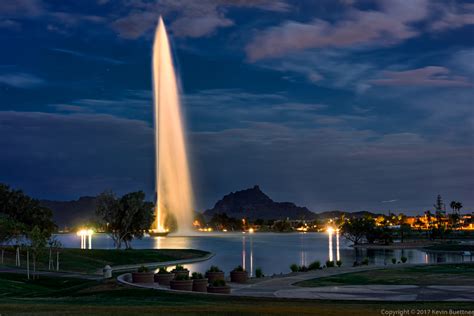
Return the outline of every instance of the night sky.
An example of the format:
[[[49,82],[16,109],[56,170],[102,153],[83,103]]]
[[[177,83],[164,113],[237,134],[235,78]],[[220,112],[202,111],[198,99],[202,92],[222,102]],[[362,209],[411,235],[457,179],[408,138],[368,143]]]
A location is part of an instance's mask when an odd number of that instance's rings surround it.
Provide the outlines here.
[[[432,207],[439,192],[448,203],[452,200],[463,201],[465,211],[474,209],[474,3],[458,1],[353,1],[349,0],[307,1],[201,1],[187,0],[145,1],[139,0],[91,1],[1,0],[0,8],[0,180],[37,198],[67,200],[111,189],[121,194],[142,188],[151,200],[154,189],[154,171],[151,72],[151,52],[153,33],[159,15],[163,15],[171,36],[183,97],[183,109],[187,126],[190,158],[198,210],[209,208],[225,194],[257,184],[276,201],[291,201],[315,211],[338,209],[353,211],[359,210],[421,212]]]

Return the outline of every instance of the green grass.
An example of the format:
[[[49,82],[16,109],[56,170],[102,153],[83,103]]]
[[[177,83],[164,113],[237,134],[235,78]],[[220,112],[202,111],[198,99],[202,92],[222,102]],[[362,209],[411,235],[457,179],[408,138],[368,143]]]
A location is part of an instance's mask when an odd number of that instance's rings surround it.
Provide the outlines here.
[[[440,310],[457,309],[470,310],[474,309],[474,304],[470,303],[437,302],[423,303],[398,303],[331,301],[319,301],[284,299],[250,298],[199,295],[190,293],[175,293],[152,290],[131,288],[121,286],[112,280],[103,282],[47,277],[42,276],[39,280],[27,281],[24,276],[0,273],[0,314],[5,315],[143,315],[302,315],[380,315],[381,309],[389,310],[402,309],[421,309]]]
[[[347,273],[304,281],[296,283],[296,285],[304,287],[330,286],[353,285],[376,285],[374,284],[386,285],[470,285],[474,284],[474,264],[445,264],[441,265],[420,266],[412,267],[402,267],[394,269],[384,269],[360,272]]]
[[[158,250],[152,249],[113,250],[95,249],[80,249],[66,248],[60,250],[60,270],[65,271],[85,273],[94,273],[98,270],[103,268],[107,264],[112,266],[132,264],[137,264],[170,261],[174,260],[198,258],[208,254],[208,252],[190,249],[162,249]],[[14,254],[13,249],[9,248],[5,253],[5,264],[11,267],[14,263]],[[48,258],[47,254],[43,254],[38,260],[37,266],[39,270],[46,270],[48,266],[47,263]],[[22,253],[22,264],[26,266],[26,254]]]

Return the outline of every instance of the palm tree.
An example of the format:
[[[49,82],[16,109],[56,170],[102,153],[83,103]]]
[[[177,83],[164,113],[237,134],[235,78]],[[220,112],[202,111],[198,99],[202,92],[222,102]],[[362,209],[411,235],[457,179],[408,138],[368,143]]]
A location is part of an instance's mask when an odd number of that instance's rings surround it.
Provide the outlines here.
[[[452,202],[451,200],[450,206],[453,211],[453,213],[456,212],[457,204],[459,202],[457,202],[453,200]]]
[[[460,210],[463,206],[461,202],[456,202],[455,205],[455,207],[458,213],[460,213]]]

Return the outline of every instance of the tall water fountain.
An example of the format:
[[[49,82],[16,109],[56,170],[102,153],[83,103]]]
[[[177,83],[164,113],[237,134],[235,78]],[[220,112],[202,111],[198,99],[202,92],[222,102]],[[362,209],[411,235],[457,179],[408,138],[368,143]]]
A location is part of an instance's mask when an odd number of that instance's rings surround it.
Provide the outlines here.
[[[164,234],[169,230],[166,226],[166,219],[172,213],[177,221],[178,234],[188,234],[192,232],[193,212],[193,193],[187,156],[182,117],[181,115],[179,94],[168,37],[162,18],[160,17],[155,36],[153,48],[153,80],[154,102],[155,144],[155,173],[157,198],[156,203],[156,219],[151,231],[157,235]]]

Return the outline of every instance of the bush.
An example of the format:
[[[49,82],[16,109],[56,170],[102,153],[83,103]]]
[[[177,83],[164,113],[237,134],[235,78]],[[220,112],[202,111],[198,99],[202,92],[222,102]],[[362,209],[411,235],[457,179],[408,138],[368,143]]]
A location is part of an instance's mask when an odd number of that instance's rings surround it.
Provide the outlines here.
[[[294,264],[290,265],[290,270],[293,272],[298,272],[299,270],[299,268],[297,264]]]
[[[359,262],[355,261],[353,263],[353,267],[356,267],[360,265]]]
[[[258,267],[255,272],[255,274],[257,278],[261,278],[265,276],[264,275],[262,269],[259,267]]]
[[[391,260],[392,264],[396,264],[396,258],[392,258]]]
[[[203,275],[202,274],[197,272],[193,272],[191,278],[191,279],[196,280],[204,279]]]
[[[335,265],[334,261],[327,260],[326,263],[326,267],[329,268],[334,267]]]
[[[342,261],[341,260],[337,260],[336,263],[337,266],[340,267],[342,266]]]
[[[209,272],[222,272],[222,270],[220,270],[220,268],[216,266],[212,266],[206,271]]]
[[[368,265],[369,264],[369,260],[366,256],[362,261],[361,264],[364,265]]]
[[[408,259],[407,257],[403,256],[401,258],[402,263],[406,263]]]
[[[159,269],[157,273],[160,274],[169,274],[172,272],[168,272],[166,268],[167,267],[163,267],[159,268]]]
[[[176,274],[175,280],[181,281],[182,280],[188,280],[190,279],[188,275],[178,274],[177,276]]]
[[[320,261],[315,261],[311,263],[310,264],[308,267],[309,270],[316,270],[321,268],[321,266]]]
[[[149,270],[148,267],[144,266],[142,266],[138,268],[137,272],[141,273],[145,273],[150,271]]]
[[[304,265],[300,266],[298,268],[299,273],[300,272],[307,272],[309,269]]]
[[[180,266],[179,264],[175,266],[174,270],[177,271],[187,271],[187,269],[185,269],[181,264]]]
[[[237,267],[232,270],[234,271],[238,271],[242,272],[245,271],[241,265],[237,266]]]
[[[220,280],[214,280],[216,281],[212,282],[211,286],[214,287],[222,287],[226,285],[226,282],[224,280],[218,279]]]

